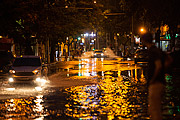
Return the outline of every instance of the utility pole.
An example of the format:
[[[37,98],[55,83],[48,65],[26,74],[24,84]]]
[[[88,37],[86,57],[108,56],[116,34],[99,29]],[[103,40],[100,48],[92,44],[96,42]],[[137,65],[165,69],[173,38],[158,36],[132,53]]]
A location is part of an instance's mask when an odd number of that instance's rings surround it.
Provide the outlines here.
[[[97,47],[99,50],[99,39],[97,34],[97,38],[96,36],[97,40],[96,39],[97,42]],[[98,34],[98,32],[96,33]]]

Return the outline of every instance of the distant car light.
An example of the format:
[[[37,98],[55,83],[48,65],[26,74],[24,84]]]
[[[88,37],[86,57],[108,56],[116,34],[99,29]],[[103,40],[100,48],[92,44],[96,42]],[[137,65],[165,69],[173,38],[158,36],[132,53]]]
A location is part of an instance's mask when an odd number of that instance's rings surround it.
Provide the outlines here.
[[[14,79],[13,78],[9,78],[9,82],[14,82]]]
[[[38,74],[39,70],[34,70],[33,72],[34,74]]]
[[[131,58],[127,58],[128,61],[132,59]]]
[[[9,70],[10,73],[15,74],[16,73],[15,70]]]

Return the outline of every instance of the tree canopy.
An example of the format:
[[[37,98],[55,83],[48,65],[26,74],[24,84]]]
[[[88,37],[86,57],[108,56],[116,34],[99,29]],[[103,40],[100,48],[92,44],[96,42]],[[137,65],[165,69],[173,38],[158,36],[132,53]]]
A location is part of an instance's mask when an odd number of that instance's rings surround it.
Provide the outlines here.
[[[25,0],[1,0],[0,3],[0,35],[7,36],[14,38],[15,42],[22,44],[32,40],[32,35],[36,37],[39,41],[45,41],[48,39],[58,42],[64,41],[66,36],[71,36],[75,37],[79,34],[89,30],[99,31],[103,32],[122,33],[129,33],[133,31],[137,33],[139,25],[143,24],[149,29],[156,27],[162,24],[167,24],[171,26],[177,26],[180,21],[179,15],[180,11],[178,4],[178,0],[171,0],[173,1],[165,0],[112,0],[99,0],[95,1],[83,0]],[[106,15],[109,13],[123,13],[116,15]]]
[[[9,35],[10,37],[17,38],[21,38],[27,40],[32,35],[36,35],[37,38],[41,40],[46,40],[47,36],[49,38],[60,38],[63,40],[65,36],[73,36],[77,34],[80,34],[82,30],[86,29],[90,29],[97,28],[97,24],[98,24],[102,21],[103,17],[99,12],[101,12],[99,8],[99,6],[95,5],[87,0],[86,1],[80,0],[75,1],[73,0],[69,1],[59,0],[25,0],[27,1],[21,0],[2,0],[0,5],[0,15],[2,16],[0,20],[0,27],[1,25],[0,33],[3,35]]]

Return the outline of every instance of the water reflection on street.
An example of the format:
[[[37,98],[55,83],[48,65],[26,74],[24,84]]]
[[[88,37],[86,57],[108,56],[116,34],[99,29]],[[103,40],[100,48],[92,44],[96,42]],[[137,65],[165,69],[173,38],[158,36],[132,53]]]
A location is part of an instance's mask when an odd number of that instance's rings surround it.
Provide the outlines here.
[[[107,120],[116,119],[149,119],[147,112],[147,89],[145,85],[145,79],[143,74],[143,70],[136,66],[132,65],[117,63],[114,61],[109,62],[96,61],[96,58],[94,61],[92,60],[91,66],[83,64],[83,62],[80,64],[83,66],[81,70],[78,75],[85,75],[89,76],[90,75],[98,75],[99,79],[99,83],[95,85],[91,85],[74,87],[68,88],[65,90],[68,95],[68,103],[64,106],[66,106],[66,115],[75,117],[73,118],[90,119],[109,119]],[[138,75],[137,71],[141,73],[138,81]],[[91,68],[88,72],[86,68]]]
[[[19,98],[13,99],[6,99],[0,101],[0,119],[18,118],[25,119],[35,119],[39,120],[44,119],[59,119],[64,120],[70,119],[70,120],[74,119],[95,120],[99,119],[106,120],[150,120],[147,109],[148,108],[147,99],[147,89],[145,77],[146,73],[145,67],[141,66],[134,65],[131,61],[127,62],[121,62],[118,60],[90,59],[85,59],[83,60],[75,61],[73,69],[65,68],[67,73],[67,77],[72,78],[70,79],[92,76],[96,76],[98,83],[90,85],[76,86],[64,89],[60,88],[52,88],[48,89],[46,93],[38,94],[36,96]],[[179,89],[174,87],[174,85],[171,76],[167,76],[166,79],[168,83],[166,87],[166,92],[165,97],[163,103],[163,113],[167,120],[171,120],[180,114],[179,105],[180,104],[178,95]]]
[[[132,83],[128,78],[124,77],[115,78],[113,77],[108,76],[101,80],[99,84],[97,85],[86,86],[82,86],[74,87],[66,89],[66,92],[71,95],[67,98],[69,102],[66,105],[67,109],[66,110],[66,115],[84,119],[87,118],[95,119],[100,117],[101,118],[106,118],[109,120],[116,118],[119,119],[125,119],[130,118],[128,119],[139,118],[143,119],[147,118],[146,113],[145,115],[147,109],[146,96],[145,87],[136,86],[136,84]]]
[[[6,119],[7,118],[26,119],[28,118],[29,119],[40,117],[41,118],[47,114],[44,110],[44,108],[42,104],[41,104],[43,101],[42,97],[44,96],[41,95],[39,95],[35,97],[30,97],[27,99],[28,98],[14,99],[9,99],[6,101],[5,102],[5,106],[1,106],[1,111],[6,111],[4,115]]]

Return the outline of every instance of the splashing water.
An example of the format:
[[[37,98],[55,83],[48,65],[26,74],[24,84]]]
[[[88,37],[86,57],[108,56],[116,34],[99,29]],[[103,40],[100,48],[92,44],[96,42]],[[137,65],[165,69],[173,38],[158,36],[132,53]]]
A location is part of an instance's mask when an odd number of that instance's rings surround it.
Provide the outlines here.
[[[107,47],[109,48],[106,48],[104,52],[104,56],[107,58],[118,58],[120,57],[115,55],[115,53],[110,49],[112,48]],[[94,56],[94,51],[86,51],[88,52],[84,52],[81,56],[82,60],[84,58],[90,58]]]
[[[86,51],[88,52],[84,52],[81,56],[81,58],[91,58],[94,54],[94,52],[92,51]]]
[[[118,58],[118,56],[116,56],[114,52],[108,47],[105,49],[104,55],[108,56],[110,58]]]

